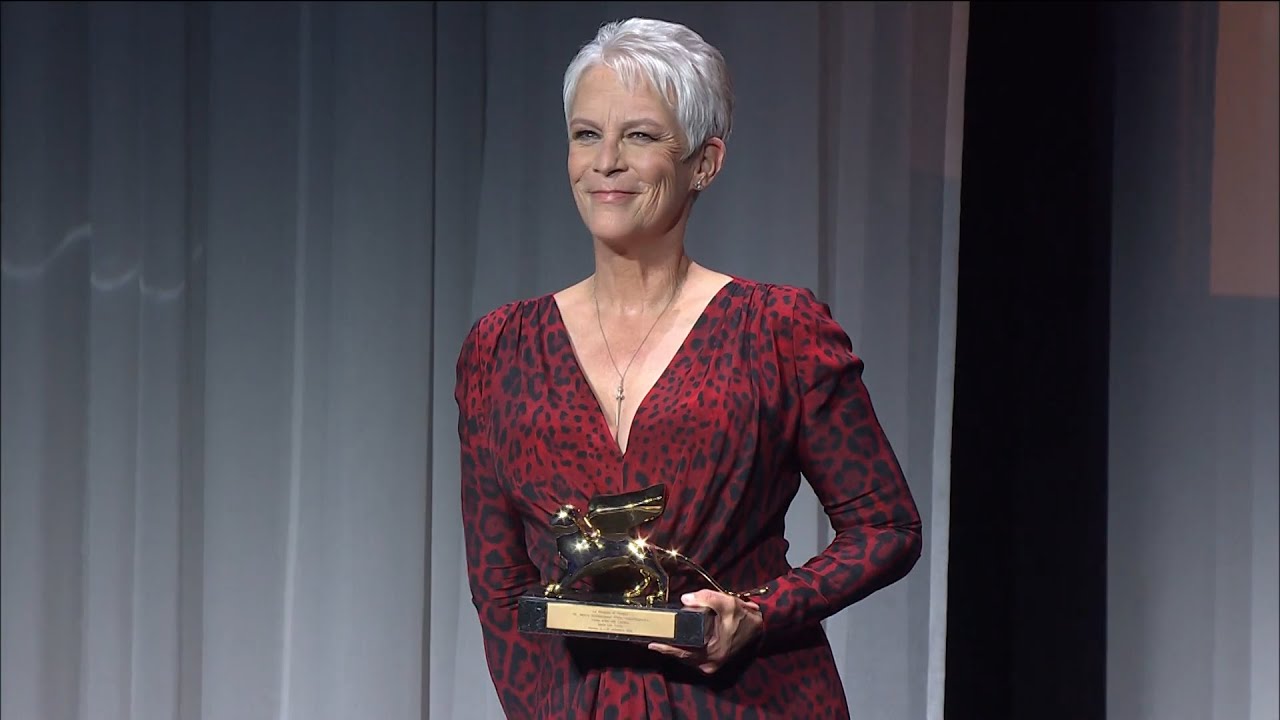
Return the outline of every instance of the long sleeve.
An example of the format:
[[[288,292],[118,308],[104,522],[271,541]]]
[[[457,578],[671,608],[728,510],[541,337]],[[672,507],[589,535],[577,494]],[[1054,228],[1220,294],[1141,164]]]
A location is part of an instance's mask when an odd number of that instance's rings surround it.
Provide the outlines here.
[[[834,541],[817,556],[769,584],[769,591],[757,601],[762,610],[766,637],[817,622],[905,576],[919,559],[922,545],[921,519],[902,470],[877,418],[862,379],[863,362],[852,352],[849,337],[810,291],[800,290],[794,294],[788,342],[779,346],[791,359],[781,366],[798,402],[793,406],[798,414],[795,448],[800,469],[813,488],[835,531]]]
[[[486,337],[487,319],[480,320],[467,336],[458,359],[455,398],[459,411],[458,429],[461,451],[461,504],[469,584],[473,603],[478,613],[489,671],[506,716],[514,719],[534,717],[541,661],[541,640],[518,632],[517,613],[519,596],[533,589],[541,577],[527,555],[522,524],[497,480],[489,439],[490,416],[485,398],[487,362],[492,355],[492,337]]]

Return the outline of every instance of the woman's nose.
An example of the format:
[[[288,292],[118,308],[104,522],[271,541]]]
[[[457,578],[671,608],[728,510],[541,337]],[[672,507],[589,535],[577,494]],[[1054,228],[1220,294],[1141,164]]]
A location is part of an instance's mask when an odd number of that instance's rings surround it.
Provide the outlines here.
[[[604,175],[609,175],[623,169],[622,153],[617,143],[607,139],[601,141],[597,147],[598,151],[593,162],[593,170]]]

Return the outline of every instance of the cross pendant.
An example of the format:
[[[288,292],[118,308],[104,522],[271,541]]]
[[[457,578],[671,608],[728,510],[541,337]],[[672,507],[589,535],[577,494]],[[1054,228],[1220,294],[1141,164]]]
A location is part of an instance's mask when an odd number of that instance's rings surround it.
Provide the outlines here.
[[[618,404],[615,423],[615,427],[620,431],[620,422],[622,406],[624,398],[624,389],[623,384],[620,383],[616,389],[615,398]]]

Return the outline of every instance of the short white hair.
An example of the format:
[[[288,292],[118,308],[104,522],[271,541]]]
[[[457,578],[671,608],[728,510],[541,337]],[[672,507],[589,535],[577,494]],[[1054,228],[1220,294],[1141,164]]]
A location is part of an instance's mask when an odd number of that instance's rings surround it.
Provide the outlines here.
[[[563,85],[563,96],[566,125],[570,119],[571,108],[581,76],[591,67],[606,66],[613,70],[627,87],[635,88],[638,79],[643,78],[668,101],[684,135],[686,159],[713,136],[727,141],[732,125],[733,97],[731,82],[722,53],[690,29],[680,24],[646,18],[633,18],[607,23],[600,28],[594,40],[583,46],[566,70]]]

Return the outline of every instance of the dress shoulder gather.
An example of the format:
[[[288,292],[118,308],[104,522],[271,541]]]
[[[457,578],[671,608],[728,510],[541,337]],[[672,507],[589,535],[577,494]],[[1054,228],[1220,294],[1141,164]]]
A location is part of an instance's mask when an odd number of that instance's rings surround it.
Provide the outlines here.
[[[829,314],[828,307],[811,288],[801,285],[758,281],[730,274],[730,280],[716,295],[723,302],[742,302],[748,307],[779,311],[766,314],[765,320],[788,320],[794,312],[807,313],[817,310]],[[546,323],[549,319],[548,313],[555,307],[555,293],[550,292],[509,301],[488,310],[475,319],[467,335],[467,341],[483,349],[487,340],[491,340],[515,318],[523,322]]]

